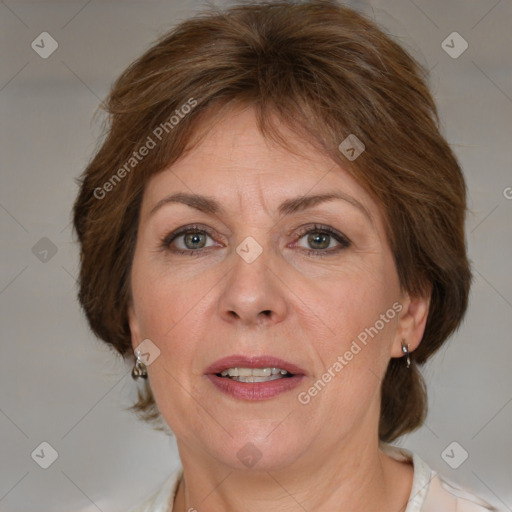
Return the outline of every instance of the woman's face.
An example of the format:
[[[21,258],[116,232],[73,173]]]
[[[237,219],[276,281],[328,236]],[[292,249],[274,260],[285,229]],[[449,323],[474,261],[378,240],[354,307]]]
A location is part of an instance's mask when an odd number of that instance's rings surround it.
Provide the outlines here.
[[[417,303],[401,292],[395,266],[385,235],[382,216],[375,202],[347,172],[302,142],[283,126],[283,131],[308,157],[300,157],[266,141],[258,131],[252,109],[229,115],[212,128],[204,142],[166,170],[152,177],[144,192],[131,277],[133,301],[129,314],[134,349],[146,338],[157,347],[148,365],[149,382],[160,412],[176,436],[182,458],[188,455],[239,469],[254,464],[266,470],[319,460],[344,446],[361,446],[377,436],[380,401],[380,385],[390,357],[401,357],[400,343],[403,337],[413,351],[424,332]],[[240,381],[211,374],[209,368],[219,359],[231,356],[272,357],[285,361],[277,366],[293,365],[295,377],[283,377],[265,383]],[[202,196],[217,204],[215,214],[205,200],[171,201],[170,196],[177,194]],[[341,198],[301,203],[306,197],[335,193]],[[256,366],[265,368],[273,363],[256,361]],[[244,367],[244,363],[228,362],[229,367]]]

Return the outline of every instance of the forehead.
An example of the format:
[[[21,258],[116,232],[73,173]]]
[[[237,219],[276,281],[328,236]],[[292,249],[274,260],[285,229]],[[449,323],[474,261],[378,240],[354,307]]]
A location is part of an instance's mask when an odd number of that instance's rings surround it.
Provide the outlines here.
[[[144,194],[143,211],[146,215],[169,193],[201,194],[216,198],[219,203],[229,205],[236,211],[249,207],[271,209],[291,197],[339,192],[355,198],[370,212],[371,216],[378,215],[377,206],[360,184],[344,169],[329,157],[301,138],[284,124],[279,124],[279,132],[285,139],[288,147],[284,147],[263,135],[258,128],[255,111],[251,108],[230,112],[214,122],[208,120],[202,121],[201,132],[206,134],[201,141],[170,166],[152,177],[148,183]]]
[[[276,126],[287,147],[283,146],[269,137],[265,137],[261,132],[257,124],[256,112],[254,107],[243,107],[225,112],[218,116],[215,111],[202,120],[197,130],[199,136],[204,136],[199,144],[193,146],[192,150],[184,155],[180,160],[199,161],[209,162],[211,158],[215,158],[215,162],[222,165],[226,170],[233,169],[244,169],[248,171],[252,168],[262,174],[270,174],[275,172],[275,166],[284,165],[283,174],[287,167],[292,166],[300,170],[306,170],[315,167],[331,167],[335,164],[328,156],[320,152],[309,142],[303,139],[287,125],[280,121],[276,114],[271,114],[272,120],[272,125]],[[172,165],[174,169],[182,166],[176,165],[179,161]]]

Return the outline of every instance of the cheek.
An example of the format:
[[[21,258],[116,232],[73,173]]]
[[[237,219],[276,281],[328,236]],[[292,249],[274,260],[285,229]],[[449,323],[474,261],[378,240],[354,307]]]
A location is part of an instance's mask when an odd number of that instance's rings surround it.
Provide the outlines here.
[[[309,384],[314,395],[312,399],[314,406],[322,410],[327,410],[330,417],[339,419],[338,425],[343,425],[346,418],[352,418],[355,423],[362,420],[375,403],[380,403],[379,396],[381,382],[389,360],[390,343],[395,329],[397,312],[392,308],[397,295],[391,294],[388,288],[374,279],[368,278],[369,274],[363,274],[357,279],[340,280],[337,286],[332,285],[331,291],[318,306],[318,311],[322,313],[329,323],[330,336],[316,341],[315,350],[322,364]],[[320,380],[326,382],[325,387],[315,384]],[[380,316],[387,314],[384,321]]]
[[[132,277],[134,305],[142,339],[148,338],[160,349],[160,357],[154,363],[149,372],[149,381],[156,401],[168,422],[175,422],[175,417],[184,417],[183,403],[187,404],[191,397],[186,393],[182,395],[183,388],[191,392],[195,384],[195,379],[200,376],[202,369],[199,356],[203,352],[205,332],[211,334],[211,330],[205,329],[204,324],[210,322],[214,313],[211,294],[216,292],[215,285],[219,279],[210,278],[204,273],[191,276],[159,267],[151,269],[150,265],[134,265]],[[171,388],[174,392],[169,394]]]
[[[380,254],[379,257],[371,258],[353,263],[323,279],[321,286],[315,285],[315,292],[318,302],[317,310],[333,323],[337,329],[342,329],[345,324],[350,331],[355,327],[364,328],[374,323],[392,304],[399,294],[399,288],[397,284],[396,272]],[[311,294],[311,283],[305,282],[303,290],[304,295]]]
[[[194,321],[201,313],[202,300],[206,297],[208,290],[214,286],[206,276],[195,276],[189,273],[181,272],[170,265],[154,265],[149,261],[143,262],[142,257],[139,261],[135,260],[132,272],[132,289],[135,311],[141,330],[141,335],[158,340],[172,340],[177,332],[184,329],[189,329],[198,323]]]
[[[397,313],[393,307],[399,295],[398,280],[393,266],[390,267],[387,261],[382,261],[378,264],[351,269],[336,279],[331,280],[316,308],[320,317],[328,327],[329,336],[322,340],[318,350],[323,352],[322,359],[326,365],[333,364],[340,355],[345,357],[348,363],[345,369],[366,367],[373,370],[378,375],[386,365],[391,342],[397,323]]]

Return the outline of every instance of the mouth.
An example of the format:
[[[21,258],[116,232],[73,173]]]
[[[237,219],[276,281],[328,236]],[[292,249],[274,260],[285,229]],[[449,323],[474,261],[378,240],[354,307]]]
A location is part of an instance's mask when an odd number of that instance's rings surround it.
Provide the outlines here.
[[[206,369],[205,374],[218,390],[235,398],[246,400],[265,400],[296,387],[305,376],[305,371],[296,365],[282,359],[271,356],[254,356],[250,357],[234,355],[218,360]]]
[[[241,381],[254,382],[262,382],[258,379],[273,380],[307,374],[304,370],[291,362],[272,356],[263,355],[259,356],[249,356],[234,355],[222,358],[216,361],[205,370],[205,375],[216,375],[223,378],[228,378]],[[247,380],[254,377],[257,380]]]
[[[262,368],[254,368],[232,367],[215,374],[219,377],[225,377],[240,382],[267,382],[280,379],[293,377],[293,374],[284,369],[272,367]]]

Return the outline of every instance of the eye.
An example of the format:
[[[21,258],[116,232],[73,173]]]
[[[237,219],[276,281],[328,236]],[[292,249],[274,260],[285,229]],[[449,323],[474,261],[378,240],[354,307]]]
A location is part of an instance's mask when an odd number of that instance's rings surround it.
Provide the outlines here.
[[[191,255],[201,252],[211,246],[206,246],[207,238],[212,238],[211,234],[205,229],[195,225],[193,226],[187,226],[169,234],[162,241],[162,247],[163,247],[175,253]]]
[[[305,239],[307,244],[312,248],[303,248],[308,255],[317,256],[326,256],[331,255],[349,247],[351,244],[347,237],[330,227],[316,224],[315,225],[303,228],[299,232],[299,241]],[[181,228],[167,235],[161,242],[161,247],[176,254],[198,255],[209,248],[218,244],[213,243],[206,246],[208,237],[213,240],[213,236],[210,232],[210,230],[196,225]]]
[[[324,256],[331,255],[340,251],[350,246],[350,241],[344,235],[329,227],[315,224],[314,226],[304,229],[299,232],[300,237],[299,241],[304,239],[311,249],[306,248],[306,253],[310,255],[319,256]]]

